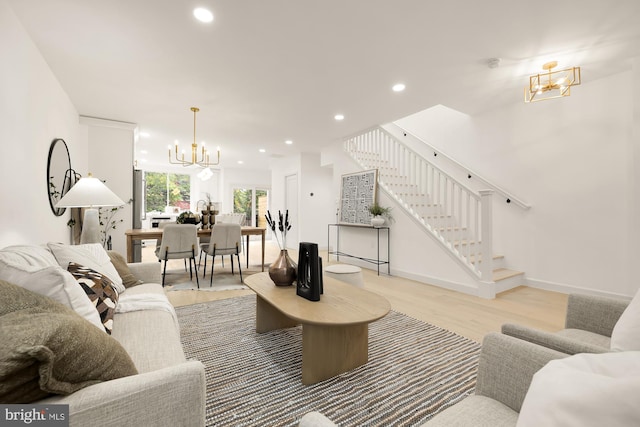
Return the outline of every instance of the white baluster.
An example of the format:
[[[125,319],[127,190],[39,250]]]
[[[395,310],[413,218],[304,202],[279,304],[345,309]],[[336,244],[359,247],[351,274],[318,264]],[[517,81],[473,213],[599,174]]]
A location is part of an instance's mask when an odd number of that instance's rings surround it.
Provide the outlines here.
[[[483,190],[479,191],[481,199],[481,228],[480,232],[482,241],[481,248],[482,263],[481,264],[481,280],[487,282],[493,282],[493,271],[492,228],[492,196],[494,192],[493,190]]]

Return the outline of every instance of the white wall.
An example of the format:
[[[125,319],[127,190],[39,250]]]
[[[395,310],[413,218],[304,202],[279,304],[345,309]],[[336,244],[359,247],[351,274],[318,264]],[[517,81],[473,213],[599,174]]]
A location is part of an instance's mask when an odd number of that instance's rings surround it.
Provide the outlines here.
[[[87,149],[78,138],[78,113],[41,55],[5,1],[0,0],[0,90],[0,167],[4,181],[0,188],[0,198],[2,205],[0,212],[0,248],[14,244],[30,244],[51,241],[70,242],[70,233],[66,224],[69,218],[69,210],[61,217],[55,217],[49,206],[46,173],[48,152],[51,141],[55,138],[65,139],[69,149],[73,168],[80,170],[87,169]]]
[[[300,190],[298,199],[300,216],[299,242],[316,242],[320,249],[326,248],[327,242],[327,229],[325,225],[334,220],[334,196],[331,186],[333,173],[332,168],[321,166],[319,154],[303,153],[301,157],[301,164],[299,184]]]
[[[628,167],[632,172],[630,179],[631,183],[628,188],[628,192],[627,197],[630,201],[631,208],[629,212],[628,223],[627,227],[629,231],[627,249],[627,276],[632,284],[639,281],[635,278],[638,277],[637,262],[640,257],[640,226],[640,166],[640,124],[640,103],[634,101],[633,108],[633,126],[629,143],[630,149],[630,154],[628,158]],[[635,58],[632,63],[632,83],[631,92],[634,100],[640,99],[640,58]]]
[[[317,243],[320,249],[326,249],[327,241],[327,224],[335,222],[335,196],[332,184],[332,169],[321,165],[321,154],[307,153],[287,157],[273,162],[271,175],[272,197],[270,208],[272,213],[284,209],[285,203],[285,177],[294,174],[298,174],[298,217],[292,220],[297,228],[297,241]]]
[[[420,228],[383,192],[378,191],[378,200],[381,205],[391,207],[394,221],[390,226],[389,255],[391,274],[415,280],[469,293],[475,293],[473,280],[433,239],[427,232]],[[377,259],[377,231],[371,228],[349,227],[340,227],[340,236],[339,251],[362,258]],[[362,169],[343,152],[341,143],[337,143],[323,150],[322,164],[333,164],[333,176],[332,187],[333,195],[331,204],[332,212],[331,223],[335,223],[337,204],[340,196],[342,175],[358,171]],[[354,258],[340,257],[340,261],[349,263],[373,270],[377,270],[377,266]],[[380,259],[387,260],[387,237],[385,232],[380,232]],[[335,251],[337,247],[336,229],[332,227],[330,250]],[[382,265],[379,272],[387,274],[387,265]],[[332,256],[331,262],[337,259]]]
[[[442,120],[440,129],[428,110],[396,122],[486,178],[511,191],[533,206],[528,212],[498,201],[494,207],[495,217],[494,223],[496,248],[505,255],[508,266],[525,272],[530,285],[567,291],[580,290],[603,294],[632,295],[640,285],[629,267],[629,250],[638,246],[629,242],[630,224],[638,222],[632,207],[634,196],[637,204],[638,173],[633,158],[632,130],[638,125],[633,121],[634,103],[632,90],[637,72],[627,71],[603,80],[584,83],[573,90],[571,97],[532,104],[519,104],[474,116],[469,120],[461,117]]]

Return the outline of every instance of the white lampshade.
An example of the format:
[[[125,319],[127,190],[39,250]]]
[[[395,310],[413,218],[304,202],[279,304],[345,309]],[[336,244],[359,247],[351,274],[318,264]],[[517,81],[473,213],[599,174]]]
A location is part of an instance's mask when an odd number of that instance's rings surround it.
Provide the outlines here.
[[[99,211],[95,207],[114,206],[124,205],[124,202],[101,181],[90,174],[86,177],[81,178],[62,198],[55,206],[56,208],[71,207],[89,207],[85,210],[81,236],[81,243],[100,243]]]
[[[55,206],[56,208],[77,207],[91,207],[114,206],[124,205],[125,203],[101,181],[90,174],[80,179],[62,198]]]

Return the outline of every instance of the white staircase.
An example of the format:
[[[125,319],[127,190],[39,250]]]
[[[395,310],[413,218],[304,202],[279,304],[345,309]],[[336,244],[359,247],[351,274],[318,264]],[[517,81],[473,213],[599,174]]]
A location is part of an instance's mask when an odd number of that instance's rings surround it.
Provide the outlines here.
[[[504,191],[496,187],[476,192],[419,154],[383,127],[376,127],[344,141],[344,149],[363,170],[378,169],[378,187],[385,192],[431,237],[461,265],[477,282],[477,295],[487,298],[494,298],[496,294],[520,285],[524,284],[524,273],[504,268],[504,256],[492,254],[492,198],[495,191],[504,196]],[[506,200],[509,204],[512,199],[507,196]]]

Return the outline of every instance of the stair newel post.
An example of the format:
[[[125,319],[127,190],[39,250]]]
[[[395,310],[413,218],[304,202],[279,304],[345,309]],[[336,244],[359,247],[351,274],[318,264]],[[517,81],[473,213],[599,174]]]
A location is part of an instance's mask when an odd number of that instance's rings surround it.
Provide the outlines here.
[[[492,217],[492,206],[493,208],[492,198],[494,191],[492,190],[481,190],[479,191],[481,202],[481,258],[482,262],[480,263],[481,281],[489,283],[493,282],[493,257],[492,240],[493,234]]]

